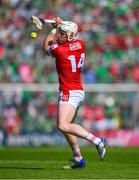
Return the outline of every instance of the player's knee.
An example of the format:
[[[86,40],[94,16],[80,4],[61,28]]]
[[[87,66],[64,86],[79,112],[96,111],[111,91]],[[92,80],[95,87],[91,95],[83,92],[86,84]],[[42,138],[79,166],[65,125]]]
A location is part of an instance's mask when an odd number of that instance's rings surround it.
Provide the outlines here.
[[[58,123],[57,127],[60,131],[65,132],[69,131],[68,130],[68,125],[63,123]]]

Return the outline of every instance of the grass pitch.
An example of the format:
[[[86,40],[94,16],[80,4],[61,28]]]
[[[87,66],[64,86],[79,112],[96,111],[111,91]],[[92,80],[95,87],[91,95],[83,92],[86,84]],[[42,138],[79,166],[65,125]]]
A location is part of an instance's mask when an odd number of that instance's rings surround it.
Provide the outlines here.
[[[23,148],[6,148],[0,148],[0,179],[139,179],[139,148],[112,148],[108,147],[106,156],[104,161],[100,162],[95,148],[90,147],[82,148],[81,150],[83,155],[86,160],[86,167],[83,169],[74,169],[66,170],[62,169],[62,166],[68,163],[68,160],[71,156],[71,152],[69,148],[63,147],[39,147],[35,148],[31,147]]]

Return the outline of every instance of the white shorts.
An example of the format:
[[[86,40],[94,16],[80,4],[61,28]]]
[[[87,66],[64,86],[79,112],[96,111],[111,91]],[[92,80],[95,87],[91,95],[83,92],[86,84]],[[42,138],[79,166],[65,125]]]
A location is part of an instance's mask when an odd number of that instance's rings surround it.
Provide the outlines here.
[[[61,91],[59,96],[58,99],[58,103],[65,103],[73,105],[77,110],[79,107],[83,102],[85,95],[84,91],[82,90],[71,90],[69,91]]]

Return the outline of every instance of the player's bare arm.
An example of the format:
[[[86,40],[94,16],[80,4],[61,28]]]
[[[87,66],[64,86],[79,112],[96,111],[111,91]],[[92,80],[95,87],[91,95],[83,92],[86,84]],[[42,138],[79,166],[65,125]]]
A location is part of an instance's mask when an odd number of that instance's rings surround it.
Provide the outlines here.
[[[43,47],[45,52],[47,53],[45,54],[48,54],[49,56],[49,54],[48,50],[50,45],[52,45],[55,39],[56,29],[53,29],[51,32],[44,41]],[[54,30],[55,30],[55,31],[54,32]]]
[[[50,45],[51,45],[55,42],[56,36],[56,29],[59,24],[64,20],[58,17],[53,19],[55,22],[56,23],[52,23],[52,26],[53,28],[51,32],[44,41],[44,45],[43,46],[46,53],[47,54],[49,55],[48,49]]]

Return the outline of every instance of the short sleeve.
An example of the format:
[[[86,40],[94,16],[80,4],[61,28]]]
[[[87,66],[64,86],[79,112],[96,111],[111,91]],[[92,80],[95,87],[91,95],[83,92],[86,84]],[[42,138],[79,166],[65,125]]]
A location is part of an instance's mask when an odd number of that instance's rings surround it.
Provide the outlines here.
[[[48,47],[48,51],[49,55],[51,55],[55,57],[57,53],[58,49],[58,44],[53,44]]]

